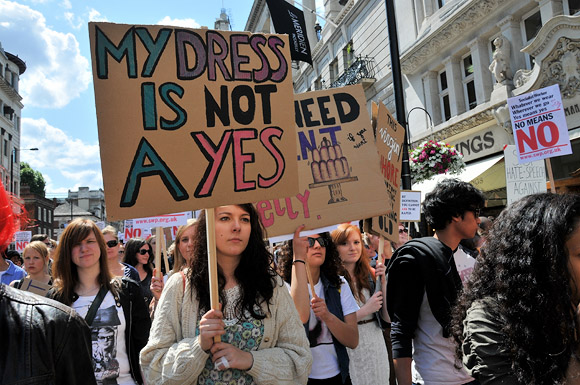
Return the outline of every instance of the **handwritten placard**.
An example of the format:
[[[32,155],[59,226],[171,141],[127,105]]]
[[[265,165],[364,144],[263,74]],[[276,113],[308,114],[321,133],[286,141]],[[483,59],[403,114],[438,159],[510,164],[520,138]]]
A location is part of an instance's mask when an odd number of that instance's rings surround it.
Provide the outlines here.
[[[542,193],[547,191],[546,178],[546,170],[544,161],[538,160],[523,164],[519,163],[517,149],[515,145],[507,145],[504,150],[506,181],[507,206],[525,196],[537,193]]]
[[[282,199],[258,201],[256,206],[269,236],[275,236],[293,233],[299,224],[305,224],[308,230],[389,213],[391,205],[388,192],[378,166],[379,160],[373,137],[371,122],[366,107],[366,99],[361,84],[347,87],[303,93],[295,96],[294,104],[298,139],[298,164],[300,177],[298,194]]]
[[[376,147],[380,157],[379,168],[387,190],[387,196],[389,201],[388,208],[388,212],[383,215],[372,217],[372,232],[376,233],[394,242],[399,242],[398,226],[400,209],[400,198],[401,180],[402,148],[404,140],[405,130],[391,114],[381,101],[378,106]]]
[[[94,84],[103,177],[109,219],[113,220],[152,216],[229,204],[253,202],[297,193],[296,136],[294,131],[292,77],[287,36],[206,30],[185,29],[176,27],[89,23]]]

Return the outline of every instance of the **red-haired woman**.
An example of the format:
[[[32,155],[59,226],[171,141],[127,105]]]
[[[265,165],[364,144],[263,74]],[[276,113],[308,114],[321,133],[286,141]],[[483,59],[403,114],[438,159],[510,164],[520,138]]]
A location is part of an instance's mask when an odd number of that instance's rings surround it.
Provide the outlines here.
[[[385,266],[378,262],[375,271],[370,267],[369,260],[364,251],[362,235],[358,227],[350,224],[343,224],[331,233],[333,241],[336,246],[344,267],[343,273],[360,308],[356,313],[359,333],[359,343],[356,349],[346,348],[349,355],[349,368],[351,379],[353,385],[375,384],[389,384],[389,374],[388,355],[381,328],[381,318],[388,322],[389,318],[383,301],[386,297]],[[381,276],[381,288],[375,292],[375,276]]]

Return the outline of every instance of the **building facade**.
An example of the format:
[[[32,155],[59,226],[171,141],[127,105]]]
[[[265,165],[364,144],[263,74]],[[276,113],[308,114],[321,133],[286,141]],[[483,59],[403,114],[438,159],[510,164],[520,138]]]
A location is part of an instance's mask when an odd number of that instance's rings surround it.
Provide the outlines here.
[[[26,65],[24,61],[17,56],[5,51],[2,47],[0,42],[0,177],[7,191],[12,192],[18,197],[20,194],[20,156],[19,151],[21,131],[21,111],[23,107],[21,95],[19,93],[19,86],[20,76],[26,71]]]
[[[505,175],[500,172],[485,172],[492,168],[503,168],[503,146],[514,143],[507,102],[509,97],[552,84],[560,84],[561,89],[574,87],[574,92],[562,92],[563,100],[568,109],[568,126],[574,154],[552,159],[556,187],[563,191],[578,191],[580,187],[580,122],[575,120],[580,114],[580,99],[576,100],[576,84],[580,78],[579,53],[572,48],[567,55],[558,54],[558,40],[552,37],[569,38],[575,48],[576,25],[580,8],[580,0],[396,0],[395,5],[402,77],[411,148],[428,139],[443,140],[453,145],[462,153],[467,164],[469,179],[486,193],[489,208],[501,209],[506,204]],[[314,9],[314,0],[302,0],[313,56],[313,64],[293,63],[294,89],[296,93],[356,83],[363,83],[370,113],[370,101],[383,102],[391,112],[395,113],[385,2],[381,0],[324,0],[324,27],[317,25],[315,18],[307,9]],[[245,28],[250,32],[274,33],[265,0],[255,0]],[[549,70],[558,73],[550,77]]]
[[[31,193],[28,185],[24,184],[21,187],[20,196],[23,202],[30,221],[29,225],[25,230],[31,231],[32,235],[39,234],[47,234],[52,239],[56,239],[54,230],[55,226],[55,217],[54,212],[57,205],[56,199],[49,199],[42,195]]]

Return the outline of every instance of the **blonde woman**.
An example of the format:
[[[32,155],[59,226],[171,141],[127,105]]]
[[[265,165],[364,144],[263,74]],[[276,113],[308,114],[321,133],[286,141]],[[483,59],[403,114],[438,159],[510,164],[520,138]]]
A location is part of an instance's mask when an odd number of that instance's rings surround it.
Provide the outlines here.
[[[42,241],[33,241],[27,245],[23,251],[24,267],[27,273],[26,279],[27,278],[47,284],[52,286],[52,278],[48,273],[48,264],[49,258],[48,249]],[[22,285],[23,279],[11,282],[10,286],[20,289]]]
[[[196,224],[196,220],[190,219],[187,224],[180,227],[177,232],[173,246],[173,269],[169,272],[168,276],[170,276],[174,273],[181,273],[182,275],[183,282],[185,282],[185,277],[183,270],[187,267],[189,262],[193,256],[193,247]],[[150,306],[151,317],[153,316],[155,311],[156,305],[163,291],[165,279],[157,278],[156,274],[156,270],[155,268],[151,283],[150,289],[153,294],[154,298]]]

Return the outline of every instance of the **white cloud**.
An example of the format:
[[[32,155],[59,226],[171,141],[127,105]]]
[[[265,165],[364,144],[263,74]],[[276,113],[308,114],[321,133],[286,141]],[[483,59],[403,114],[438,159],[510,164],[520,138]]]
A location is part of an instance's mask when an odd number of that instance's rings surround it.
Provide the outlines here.
[[[27,68],[21,79],[20,86],[20,92],[23,96],[25,105],[49,108],[62,108],[88,88],[92,78],[88,59],[81,55],[78,42],[73,34],[59,32],[46,25],[46,20],[43,14],[24,5],[4,0],[0,0],[0,34],[4,48],[11,53],[17,55],[26,62]]]
[[[193,19],[189,18],[185,19],[174,19],[168,16],[165,16],[165,17],[156,23],[159,25],[163,25],[180,27],[191,28],[200,28],[200,24]]]
[[[72,5],[70,1],[71,0],[64,0],[61,2],[61,6],[66,9],[72,9]]]
[[[30,164],[33,169],[38,170],[43,174],[47,182],[47,192],[54,193],[61,191],[54,186],[69,186],[73,190],[81,186],[88,186],[92,188],[102,188],[102,179],[99,147],[98,143],[86,143],[79,139],[73,138],[60,129],[52,126],[45,119],[22,118],[22,129],[21,148],[29,148],[38,147],[39,151],[21,151],[21,160]]]
[[[74,13],[70,12],[65,12],[64,15],[65,20],[69,23],[70,26],[74,29],[80,30],[81,26],[82,28],[83,23],[82,19],[76,16],[75,15]]]
[[[88,18],[89,21],[100,22],[106,22],[108,21],[107,18],[101,15],[100,12],[94,9],[90,9],[89,11]]]

